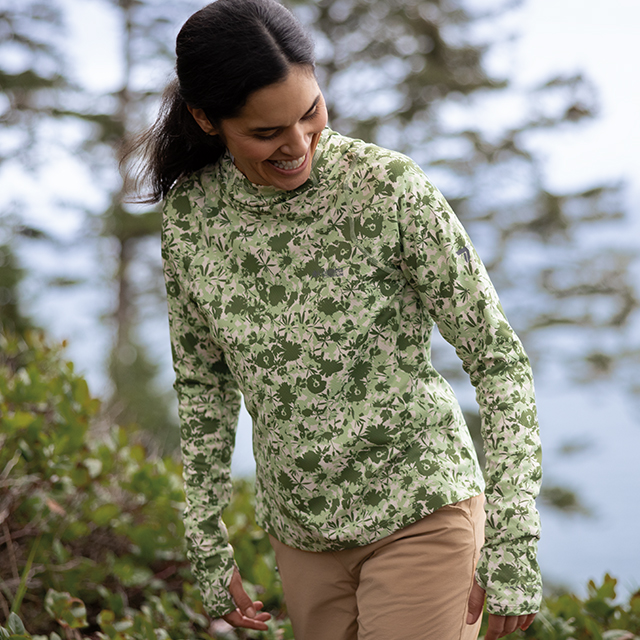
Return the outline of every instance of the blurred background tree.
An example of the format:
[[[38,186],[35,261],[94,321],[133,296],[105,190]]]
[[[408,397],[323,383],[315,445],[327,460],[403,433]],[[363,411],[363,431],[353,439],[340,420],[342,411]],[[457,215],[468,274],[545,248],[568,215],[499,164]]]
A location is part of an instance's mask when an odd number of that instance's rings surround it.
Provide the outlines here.
[[[465,224],[488,267],[513,323],[541,375],[554,368],[582,383],[606,379],[634,390],[640,351],[630,331],[637,320],[638,294],[631,272],[637,253],[598,240],[615,225],[622,225],[619,184],[595,184],[580,192],[558,193],[547,187],[534,143],[539,132],[562,131],[591,119],[598,113],[596,91],[582,75],[555,77],[525,92],[513,88],[506,77],[494,77],[484,64],[496,34],[489,27],[510,5],[495,1],[490,9],[471,9],[461,0],[296,0],[291,6],[316,38],[319,80],[326,94],[333,129],[405,152],[418,161],[445,194]],[[104,194],[100,206],[44,201],[53,216],[61,207],[81,209],[83,222],[73,237],[62,240],[35,224],[25,205],[3,201],[7,264],[13,306],[3,307],[3,312],[16,314],[17,264],[12,256],[32,256],[36,244],[49,246],[53,254],[88,253],[88,266],[71,275],[50,270],[37,286],[31,281],[31,299],[52,286],[78,289],[80,302],[98,294],[102,302],[95,310],[95,334],[108,332],[112,344],[103,365],[111,380],[105,405],[110,416],[122,425],[137,422],[153,435],[161,450],[171,451],[177,443],[176,418],[169,389],[159,381],[167,364],[168,341],[160,348],[149,338],[165,320],[158,240],[160,213],[123,204],[121,180],[116,170],[116,154],[121,141],[150,122],[172,64],[172,49],[178,27],[201,3],[140,0],[102,0],[118,26],[112,37],[118,41],[120,78],[116,89],[105,93],[88,89],[70,79],[69,62],[64,55],[64,23],[78,0],[57,4],[28,0],[19,5],[3,0],[0,21],[3,30],[0,57],[3,136],[0,180],[13,172],[17,163],[35,173],[64,153],[81,159]],[[454,382],[462,373],[453,353],[439,344],[434,358],[445,375]],[[551,486],[545,495],[550,504],[579,511],[584,509],[574,494]],[[468,422],[474,431],[478,420],[469,412]]]
[[[9,7],[5,1],[0,7],[0,85],[3,100],[0,104],[0,123],[2,134],[0,145],[0,171],[7,172],[7,168],[17,165],[27,170],[34,170],[37,165],[43,134],[50,121],[60,95],[68,86],[64,71],[51,36],[52,32],[61,28],[61,15],[55,4],[27,0],[19,5]],[[19,199],[3,203],[3,209],[0,218],[0,329],[15,329],[23,332],[32,322],[26,318],[19,302],[19,286],[25,272],[18,264],[13,244],[17,236],[27,241],[44,239],[44,234],[26,223],[20,214],[25,206]]]
[[[632,357],[628,346],[615,345],[605,352],[592,346],[614,336],[630,322],[638,307],[638,294],[629,266],[638,256],[614,246],[585,246],[584,235],[597,233],[622,219],[620,184],[597,184],[576,193],[551,193],[545,185],[540,160],[529,144],[540,130],[560,131],[597,115],[596,89],[583,76],[554,77],[525,94],[517,93],[506,78],[489,76],[483,61],[493,42],[480,35],[500,11],[508,10],[508,2],[491,10],[466,10],[464,2],[399,0],[323,0],[299,5],[299,13],[312,30],[318,43],[321,83],[327,94],[331,126],[344,133],[402,151],[417,160],[444,192],[474,240],[509,311],[510,318],[535,361],[560,363],[581,381],[614,374]],[[451,378],[460,370],[445,365]]]
[[[69,78],[70,62],[65,53],[65,11],[73,10],[73,3],[61,4],[28,0],[22,3],[4,2],[0,12],[0,88],[5,99],[0,120],[4,143],[0,151],[0,160],[12,170],[15,163],[35,174],[62,153],[72,154],[91,169],[91,179],[103,189],[103,205],[93,209],[77,203],[44,203],[55,216],[56,205],[78,210],[84,221],[76,235],[64,240],[26,221],[42,216],[42,211],[31,216],[25,201],[3,202],[2,225],[5,237],[1,254],[2,316],[12,317],[19,328],[18,282],[20,273],[15,260],[15,247],[28,254],[34,249],[25,246],[25,239],[38,239],[58,254],[89,249],[94,264],[71,277],[57,273],[57,264],[31,292],[32,298],[41,294],[44,287],[75,287],[87,291],[98,291],[107,304],[94,313],[95,332],[107,331],[112,339],[105,366],[110,382],[104,409],[111,419],[122,425],[137,423],[152,434],[160,451],[174,450],[178,443],[177,421],[172,391],[158,382],[158,359],[144,339],[144,320],[165,315],[159,251],[160,211],[138,211],[123,204],[121,179],[117,171],[117,152],[126,134],[141,129],[148,121],[163,81],[149,89],[148,76],[158,69],[169,70],[176,27],[189,5],[183,2],[178,11],[174,2],[140,2],[136,0],[114,0],[108,3],[116,17],[120,32],[112,34],[120,44],[119,60],[121,81],[116,90],[106,93],[88,90]],[[66,175],[61,179],[73,181],[77,176]]]

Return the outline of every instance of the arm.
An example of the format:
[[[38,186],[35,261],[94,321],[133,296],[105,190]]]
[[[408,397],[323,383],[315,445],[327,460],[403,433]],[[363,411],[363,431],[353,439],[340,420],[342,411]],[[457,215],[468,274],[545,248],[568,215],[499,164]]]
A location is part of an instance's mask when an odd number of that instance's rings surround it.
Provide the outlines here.
[[[181,228],[172,225],[171,216],[177,213],[169,200],[165,207],[165,220],[163,232],[163,255],[173,359],[176,378],[175,387],[178,395],[184,484],[187,505],[184,516],[187,545],[187,555],[200,588],[206,609],[214,617],[224,616],[230,624],[265,630],[268,614],[255,614],[262,604],[251,600],[244,591],[221,515],[231,496],[230,466],[240,406],[240,391],[226,364],[223,351],[213,341],[210,330],[188,292],[189,275],[180,256]]]
[[[482,420],[482,431],[486,457],[486,512],[485,543],[476,573],[477,584],[486,592],[488,612],[497,616],[527,616],[539,610],[541,595],[541,580],[536,558],[539,520],[534,501],[538,493],[541,477],[540,450],[532,376],[528,359],[519,340],[509,325],[487,274],[466,233],[444,199],[420,171],[409,171],[405,190],[406,199],[399,215],[403,249],[403,270],[445,339],[454,346],[474,386]]]

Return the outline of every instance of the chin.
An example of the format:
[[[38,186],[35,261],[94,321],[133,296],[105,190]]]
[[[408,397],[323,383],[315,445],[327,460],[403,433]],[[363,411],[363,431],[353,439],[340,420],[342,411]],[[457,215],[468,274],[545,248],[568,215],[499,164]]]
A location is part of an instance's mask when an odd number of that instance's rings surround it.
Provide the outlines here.
[[[303,185],[309,179],[311,171],[311,164],[313,153],[309,151],[302,166],[294,170],[286,170],[280,169],[267,162],[266,168],[267,170],[268,182],[273,187],[284,190],[293,190]]]

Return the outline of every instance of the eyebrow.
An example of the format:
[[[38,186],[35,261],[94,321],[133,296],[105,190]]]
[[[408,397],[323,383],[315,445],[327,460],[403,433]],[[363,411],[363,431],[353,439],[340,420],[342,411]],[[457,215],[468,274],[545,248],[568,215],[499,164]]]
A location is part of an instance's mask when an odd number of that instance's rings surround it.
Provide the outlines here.
[[[282,125],[274,125],[276,126],[262,127],[258,127],[250,129],[250,132],[255,133],[271,131],[283,128],[286,128]],[[303,117],[309,114],[319,103],[322,94],[318,94],[318,95],[313,102],[311,106],[305,113]]]

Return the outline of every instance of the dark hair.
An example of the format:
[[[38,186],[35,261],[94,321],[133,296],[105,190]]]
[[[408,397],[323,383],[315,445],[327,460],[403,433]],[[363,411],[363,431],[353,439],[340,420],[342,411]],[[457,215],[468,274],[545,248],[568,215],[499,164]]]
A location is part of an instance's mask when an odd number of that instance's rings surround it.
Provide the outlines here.
[[[176,43],[176,79],[169,84],[163,96],[159,115],[154,125],[138,137],[124,155],[123,164],[133,156],[139,159],[133,170],[135,188],[145,187],[149,190],[136,199],[140,202],[156,202],[163,199],[177,180],[208,164],[215,163],[224,153],[224,145],[219,137],[205,134],[188,111],[187,106],[203,109],[212,125],[216,126],[223,120],[237,115],[253,92],[285,79],[292,64],[314,67],[313,43],[295,17],[275,0],[217,0],[192,15],[181,28]]]

